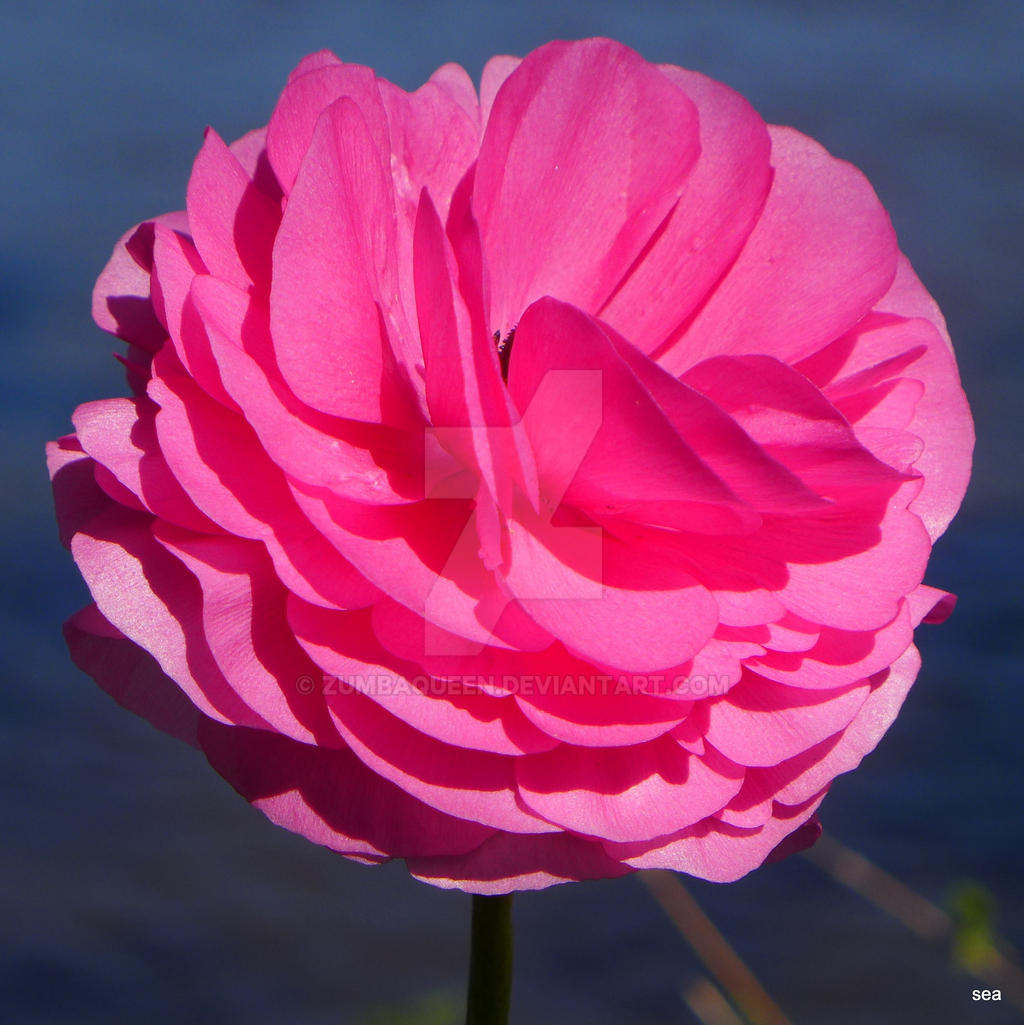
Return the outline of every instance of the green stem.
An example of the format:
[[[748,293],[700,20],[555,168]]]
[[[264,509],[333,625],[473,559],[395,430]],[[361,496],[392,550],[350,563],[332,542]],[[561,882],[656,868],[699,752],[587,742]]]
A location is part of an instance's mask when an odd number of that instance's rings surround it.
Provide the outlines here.
[[[507,1025],[511,996],[513,959],[512,894],[497,896],[474,895],[473,902],[470,965],[467,1004],[466,1025]]]

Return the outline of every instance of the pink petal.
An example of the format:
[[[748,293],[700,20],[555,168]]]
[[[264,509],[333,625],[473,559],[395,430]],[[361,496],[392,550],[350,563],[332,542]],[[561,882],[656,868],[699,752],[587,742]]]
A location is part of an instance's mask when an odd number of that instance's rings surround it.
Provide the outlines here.
[[[402,506],[373,507],[342,499],[319,488],[316,492],[293,484],[292,491],[300,507],[326,538],[376,587],[442,630],[442,634],[428,638],[428,644],[442,645],[445,631],[474,642],[475,651],[494,641],[494,630],[511,599],[479,558],[480,543],[470,502],[438,499]],[[431,653],[444,654],[444,648],[430,647]]]
[[[806,652],[793,654],[772,652],[746,663],[760,675],[790,686],[817,689],[833,689],[868,677],[886,668],[905,651],[911,641],[913,629],[907,603],[903,603],[899,613],[891,623],[879,630],[858,632],[824,628],[816,644]]]
[[[681,665],[694,655],[717,627],[717,608],[713,598],[685,571],[637,560],[633,551],[589,527],[555,526],[522,510],[510,525],[508,569],[503,573],[511,592],[535,621],[580,656],[626,671],[645,673]]]
[[[176,346],[180,349],[181,320],[183,307],[195,275],[207,272],[189,234],[157,222],[154,227],[152,287],[153,308],[172,339],[177,338]],[[179,351],[179,356],[188,367],[188,353]]]
[[[285,586],[309,601],[342,607],[360,607],[372,601],[378,592],[312,528],[302,515],[276,466],[267,457],[247,424],[201,391],[176,362],[173,349],[163,349],[154,361],[158,376],[150,382],[150,397],[161,407],[156,417],[157,438],[170,470],[202,512],[230,534],[264,541]]]
[[[478,825],[437,812],[369,770],[347,749],[329,749],[303,744],[263,731],[223,726],[205,719],[199,730],[199,740],[212,766],[246,798],[278,825],[343,854],[380,858],[419,855],[429,857],[448,856],[476,848],[492,831]]]
[[[417,664],[426,674],[438,677],[476,678],[499,681],[506,676],[531,672],[544,667],[549,654],[546,650],[554,643],[552,637],[529,619],[516,602],[509,602],[492,628],[490,642],[485,647],[450,634],[398,602],[384,597],[372,606],[372,625],[374,633],[385,649],[397,658]]]
[[[231,409],[238,408],[225,390],[211,351],[210,340],[193,302],[191,288],[197,277],[205,276],[205,267],[191,239],[157,224],[154,245],[153,301],[154,308],[167,330],[179,359],[190,375],[211,397]]]
[[[823,631],[820,625],[801,619],[788,612],[777,621],[766,623],[763,628],[765,633],[763,644],[773,652],[803,653],[813,649],[821,636]]]
[[[245,172],[266,195],[274,200],[280,209],[282,195],[280,187],[270,167],[266,152],[266,140],[267,130],[265,126],[250,131],[229,144],[228,148]]]
[[[282,376],[299,399],[324,413],[381,423],[399,387],[384,349],[388,345],[385,322],[396,296],[394,195],[384,153],[378,147],[363,112],[349,99],[341,99],[326,110],[320,118],[288,203],[274,246],[270,322],[276,356]],[[373,119],[385,118],[378,102],[369,112]]]
[[[775,173],[764,211],[731,269],[682,334],[658,355],[660,364],[676,375],[709,356],[757,351],[792,363],[840,335],[866,314],[891,285],[896,269],[896,240],[888,217],[862,173],[830,155],[818,144],[790,128],[771,127],[772,161]]]
[[[417,432],[340,419],[303,406],[267,369],[274,366],[270,338],[259,309],[246,294],[211,277],[201,277],[193,283],[193,301],[205,327],[218,374],[273,462],[289,475],[362,502],[395,504],[423,497],[422,438]]]
[[[343,62],[331,51],[325,48],[307,55],[303,57],[289,75],[288,80],[289,84],[309,71],[335,66],[342,66]]]
[[[905,430],[923,441],[925,449],[914,458],[914,468],[924,476],[923,488],[911,506],[924,522],[933,541],[940,536],[962,500],[970,473],[974,434],[970,413],[960,382],[949,339],[941,313],[912,270],[905,256],[899,255],[896,278],[886,295],[876,304],[878,320],[812,358],[810,369],[799,368],[822,385],[892,359],[894,355],[910,352],[916,354],[905,373],[925,385]],[[843,354],[837,359],[829,350],[841,348]],[[831,365],[826,364],[825,357],[831,357]]]
[[[563,499],[601,520],[608,516],[698,532],[728,533],[753,531],[761,522],[757,513],[742,503],[708,468],[676,430],[598,324],[573,307],[549,298],[538,301],[525,312],[517,329],[509,374],[509,392],[523,416],[540,475],[544,501],[552,513]]]
[[[152,530],[158,542],[185,565],[197,580],[201,591],[201,631],[206,644],[225,680],[254,712],[274,730],[293,739],[322,746],[340,746],[340,742],[326,714],[322,693],[306,692],[298,683],[316,670],[287,627],[285,605],[287,592],[278,580],[262,545],[234,538],[200,536],[159,522]]]
[[[280,205],[255,185],[251,177],[213,129],[208,128],[203,145],[194,165],[187,192],[187,208],[192,236],[203,261],[210,273],[243,289],[253,284],[263,293],[269,288],[273,239],[281,220]]]
[[[293,598],[288,605],[288,621],[304,649],[328,675],[347,682],[343,685],[366,696],[418,731],[438,740],[464,748],[512,755],[545,750],[556,743],[533,726],[510,699],[493,698],[463,684],[459,679],[448,681],[430,678],[416,673],[414,668],[391,657],[374,640],[367,612],[345,613],[318,608]]]
[[[92,678],[123,707],[146,719],[157,728],[194,746],[198,745],[197,733],[201,714],[178,686],[163,673],[152,655],[128,639],[102,616],[94,603],[77,612],[64,626],[64,634],[75,664]]]
[[[713,754],[704,759],[686,752],[668,738],[626,748],[584,749],[563,745],[550,752],[523,757],[517,761],[516,775],[520,796],[533,811],[573,832],[618,842],[643,841],[677,832],[720,810],[741,787],[744,770]]]
[[[97,462],[84,452],[76,435],[68,435],[55,442],[48,442],[46,448],[47,464],[54,494],[55,508],[60,540],[69,549],[73,536],[93,519],[111,508],[116,503],[98,484],[96,478]]]
[[[484,65],[481,76],[480,97],[481,125],[486,127],[497,94],[502,85],[522,62],[521,58],[505,55],[500,55],[490,58]]]
[[[97,280],[92,297],[92,315],[98,326],[149,352],[156,351],[166,337],[166,331],[155,315],[150,296],[150,275],[153,263],[154,225],[160,222],[175,230],[187,232],[187,219],[184,212],[165,215],[137,225],[124,234],[115,246],[111,258]]]
[[[658,365],[627,344],[620,344],[616,348],[638,379],[649,392],[681,438],[699,455],[701,460],[733,494],[761,512],[798,513],[825,508],[828,503],[808,488],[799,477],[774,458],[747,434],[736,420],[698,390],[671,376]]]
[[[546,667],[550,671],[535,681],[526,678],[515,692],[515,698],[527,719],[553,738],[578,747],[629,747],[645,743],[673,730],[686,716],[693,702],[644,693],[640,688],[650,686],[652,682],[643,676],[597,672],[592,666],[588,672],[560,673],[557,663]]]
[[[813,846],[821,837],[823,829],[820,821],[816,815],[805,821],[803,825],[789,834],[780,841],[766,857],[763,863],[765,865],[781,861],[795,854],[806,850]]]
[[[974,447],[974,426],[944,328],[944,323],[934,300],[916,278],[905,256],[901,256],[892,288],[878,303],[878,309],[913,317],[925,317],[937,326],[945,344],[929,343],[928,351],[915,366],[913,376],[925,381],[925,395],[920,397],[907,430],[925,442],[925,450],[913,464],[925,480],[925,485],[911,506],[925,524],[933,541],[944,532],[964,496],[971,473],[971,454]]]
[[[745,828],[728,825],[710,818],[688,830],[680,837],[637,852],[638,845],[603,845],[610,856],[638,869],[668,869],[715,882],[732,882],[758,867],[786,837],[798,831],[815,813],[824,795],[820,794],[799,805],[791,806],[776,804],[773,808],[773,815],[762,828]]]
[[[590,310],[598,309],[641,251],[678,198],[699,151],[696,110],[684,93],[634,52],[609,40],[589,40],[577,43],[554,42],[535,51],[521,63],[500,88],[487,121],[476,174],[474,200],[491,278],[490,327],[505,337],[527,305],[547,294]]]
[[[455,817],[513,833],[549,833],[558,830],[522,806],[517,799],[513,758],[447,745],[415,730],[363,695],[349,691],[340,693],[330,709],[337,727],[351,748],[369,768],[428,805]]]
[[[902,598],[920,584],[930,551],[929,538],[919,518],[906,509],[917,490],[917,481],[906,484],[891,498],[882,516],[873,543],[866,537],[856,547],[864,546],[862,551],[851,550],[851,540],[861,533],[852,517],[837,518],[831,522],[822,517],[813,524],[813,543],[806,533],[800,542],[787,530],[780,528],[768,543],[784,545],[790,549],[789,581],[779,597],[789,610],[804,618],[843,630],[875,630],[890,622],[897,614]]]
[[[844,416],[801,374],[771,356],[713,357],[687,371],[683,380],[725,410],[768,455],[784,465],[819,495],[833,500],[874,487],[891,493],[905,476],[872,456],[860,443]]]
[[[664,227],[598,315],[627,338],[642,352],[650,353],[678,332],[734,261],[762,211],[773,176],[769,158],[771,144],[765,123],[740,95],[699,73],[663,64],[659,70],[695,103],[699,116],[701,154],[688,179],[682,197]]]
[[[205,641],[201,616],[202,596],[198,582],[179,561],[167,553],[153,537],[148,516],[114,506],[105,513],[91,520],[72,540],[71,551],[101,613],[115,627],[154,656],[165,673],[175,681],[201,712],[222,721],[266,728],[266,723],[254,710],[250,709],[223,677]]]
[[[478,97],[472,79],[464,68],[454,63],[448,63],[438,68],[430,77],[428,83],[440,89],[465,112],[479,135],[481,121]]]
[[[686,671],[676,674],[676,686],[674,692],[677,697],[696,699],[725,693],[740,681],[744,662],[751,657],[761,654],[765,649],[759,644],[726,636],[728,628],[720,626],[715,636],[709,640],[688,664]]]
[[[170,471],[160,450],[154,424],[156,408],[150,399],[143,397],[139,399],[108,399],[81,405],[74,412],[73,421],[84,449],[115,476],[118,482],[140,501],[143,507],[154,514],[188,529],[201,532],[218,533],[220,528],[199,510]]]
[[[515,414],[503,381],[493,340],[471,326],[468,313],[452,284],[457,274],[454,258],[428,192],[424,192],[419,203],[414,246],[417,312],[425,366],[427,403],[436,438],[463,464],[476,469],[497,504],[509,505],[512,485],[528,478],[522,467],[530,465],[524,428],[513,424]]]
[[[286,196],[292,191],[301,165],[310,147],[319,116],[332,104],[343,97],[349,97],[363,110],[379,107],[380,97],[376,77],[371,69],[353,64],[343,64],[331,53],[324,51],[299,65],[291,75],[272,115],[267,130],[267,153],[274,172]],[[381,120],[374,120],[375,140],[383,153],[387,144],[386,123]]]
[[[858,713],[871,689],[866,681],[830,691],[800,689],[772,682],[749,672],[727,695],[709,704],[709,723],[704,739],[735,762],[748,766],[770,766],[795,756],[845,728]]]
[[[854,769],[868,753],[875,748],[896,717],[920,667],[920,657],[915,646],[910,646],[888,669],[876,675],[870,682],[870,693],[849,725],[835,738],[793,759],[774,766],[752,771],[752,777],[786,804],[798,804],[828,785],[839,775]]]
[[[931,624],[944,622],[952,613],[957,602],[956,595],[922,584],[907,596],[907,600],[912,622],[915,627],[922,622]]]
[[[479,138],[475,92],[467,73],[456,65],[448,65],[417,90],[410,94],[387,81],[379,80],[378,84],[388,119],[390,142],[394,162],[401,170],[394,176],[399,202],[406,204],[411,224],[423,188],[427,189],[442,218],[447,216],[450,201],[456,186],[476,158]]]
[[[465,855],[448,857],[417,857],[407,859],[409,870],[417,878],[438,887],[488,895],[497,895],[523,890],[534,890],[569,881],[613,878],[632,871],[611,859],[598,843],[564,833],[535,836],[497,833],[475,850]]]

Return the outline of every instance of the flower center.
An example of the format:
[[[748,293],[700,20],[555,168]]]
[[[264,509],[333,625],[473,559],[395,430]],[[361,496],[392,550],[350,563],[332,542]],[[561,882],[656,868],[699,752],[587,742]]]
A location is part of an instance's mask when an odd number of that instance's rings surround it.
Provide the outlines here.
[[[517,327],[513,326],[505,337],[501,338],[500,331],[495,331],[492,337],[497,349],[503,381],[507,383],[511,353]]]

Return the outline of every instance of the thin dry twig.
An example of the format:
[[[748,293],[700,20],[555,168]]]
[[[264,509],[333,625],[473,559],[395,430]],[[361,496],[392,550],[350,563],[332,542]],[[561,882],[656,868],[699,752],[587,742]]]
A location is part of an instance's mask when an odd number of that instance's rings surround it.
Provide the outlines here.
[[[649,870],[639,873],[642,881],[673,922],[699,959],[752,1025],[792,1025],[791,1021],[778,1006],[738,954],[703,911],[677,876],[666,870]]]
[[[682,998],[687,1007],[701,1025],[744,1025],[743,1021],[736,1013],[721,992],[710,980],[702,976],[696,978],[681,991]]]

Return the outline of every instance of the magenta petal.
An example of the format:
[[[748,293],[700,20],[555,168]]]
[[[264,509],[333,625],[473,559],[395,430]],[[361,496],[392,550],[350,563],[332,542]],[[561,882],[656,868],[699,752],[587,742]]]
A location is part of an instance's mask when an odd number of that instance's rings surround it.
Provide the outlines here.
[[[244,702],[223,677],[205,641],[201,617],[202,601],[200,586],[180,561],[168,554],[152,536],[151,517],[115,506],[92,520],[72,539],[71,550],[101,613],[115,628],[155,656],[163,671],[177,683],[201,712],[222,721],[266,728],[266,722]]]
[[[438,68],[430,77],[428,84],[436,87],[457,104],[468,116],[476,132],[475,139],[478,143],[480,129],[480,107],[476,89],[470,76],[464,68],[454,63],[448,63]]]
[[[392,599],[384,598],[374,604],[372,611],[372,630],[384,648],[398,658],[416,664],[427,674],[437,677],[477,678],[487,682],[535,669],[545,667],[547,655],[540,655],[552,646],[554,639],[526,615],[516,602],[509,602],[493,626],[489,643],[485,646],[445,631],[434,623],[428,622],[407,607]]]
[[[288,621],[301,645],[325,673],[345,687],[365,695],[420,732],[444,742],[471,749],[511,755],[547,750],[556,743],[530,723],[511,699],[490,697],[456,679],[449,681],[424,677],[406,664],[394,660],[375,642],[366,613],[348,613],[318,608],[293,598],[288,605]]]
[[[139,399],[112,399],[84,404],[76,409],[73,419],[82,447],[112,474],[149,511],[160,517],[192,530],[213,533],[220,529],[198,509],[169,469],[159,448],[154,421],[156,409],[151,401],[143,397]]]
[[[486,895],[497,895],[523,890],[534,890],[569,881],[611,878],[633,871],[609,857],[599,843],[565,833],[546,834],[537,836],[497,833],[475,850],[465,855],[448,857],[417,857],[407,859],[409,870],[415,877],[438,887]]]
[[[914,462],[915,469],[923,475],[924,484],[912,507],[921,517],[933,541],[942,534],[961,502],[969,480],[974,442],[974,429],[966,399],[960,381],[942,314],[915,274],[905,256],[901,254],[898,262],[896,280],[877,305],[878,310],[915,319],[900,329],[926,345],[926,350],[908,371],[909,375],[924,382],[925,387],[906,430],[924,441],[924,450]],[[925,330],[925,321],[933,330]]]
[[[866,179],[855,168],[829,155],[820,145],[792,129],[773,127],[771,159],[775,174],[764,211],[731,269],[680,337],[659,355],[659,362],[674,375],[712,355],[757,351],[789,361],[799,359],[852,327],[888,289],[895,275],[897,253],[895,237],[888,217]]]
[[[166,215],[138,225],[123,235],[116,245],[109,261],[97,280],[92,297],[92,314],[98,326],[149,352],[155,351],[166,337],[166,331],[156,316],[152,305],[150,276],[152,268],[154,224],[161,223],[178,230],[187,230],[187,220],[184,212]]]
[[[509,564],[504,576],[513,595],[534,620],[578,655],[627,671],[643,673],[674,667],[687,661],[713,633],[717,623],[717,605],[709,593],[691,577],[681,572],[665,573],[664,567],[644,566],[642,560],[632,561],[632,553],[593,527],[556,526],[523,512],[510,524]],[[638,579],[632,575],[638,570],[647,570]],[[663,629],[667,622],[675,624],[672,630]]]
[[[821,496],[834,500],[849,492],[858,493],[873,486],[890,494],[906,476],[872,456],[861,444],[846,419],[818,389],[795,370],[773,357],[761,356],[721,356],[708,359],[687,371],[683,380],[725,410],[765,452],[798,476],[803,482]],[[751,393],[759,396],[756,403],[750,401]]]
[[[315,61],[306,62],[295,69],[271,117],[267,132],[267,152],[276,177],[287,196],[291,192],[303,160],[310,146],[319,117],[326,108],[343,97],[350,98],[363,109],[381,103],[376,78],[371,69],[354,64],[343,64],[331,53],[323,50]],[[376,140],[382,149],[386,143],[386,126],[380,121]]]
[[[154,228],[153,251],[153,266],[151,282],[153,307],[162,324],[175,342],[184,365],[189,366],[188,354],[181,346],[181,327],[182,311],[195,275],[207,272],[190,236],[167,225],[157,223]]]
[[[281,219],[280,206],[256,186],[239,161],[213,129],[207,129],[204,145],[194,165],[187,192],[187,205],[190,229],[197,248],[210,273],[241,288],[254,284],[263,292],[270,284],[270,260],[273,240]]]
[[[502,381],[497,353],[492,340],[471,326],[469,315],[452,287],[456,272],[454,258],[428,191],[423,191],[417,214],[414,245],[416,301],[425,368],[427,404],[434,427],[432,436],[465,466],[475,469],[498,505],[509,505],[513,484],[527,478],[522,465],[530,466],[523,427],[513,424],[514,410]],[[428,463],[427,470],[429,490],[432,466]]]
[[[950,593],[922,584],[909,595],[907,599],[912,623],[915,627],[922,622],[933,624],[944,622],[952,613],[957,603],[957,597]]]
[[[53,489],[57,522],[61,543],[69,549],[73,537],[81,528],[113,505],[112,499],[98,484],[96,478],[97,463],[82,450],[81,444],[75,435],[68,435],[55,442],[48,442],[46,448],[47,465]]]
[[[913,629],[909,609],[905,604],[894,620],[880,630],[860,632],[823,628],[817,643],[806,651],[793,654],[772,651],[747,663],[761,676],[791,686],[818,689],[834,689],[868,677],[886,668],[905,651],[911,641]]]
[[[669,869],[714,882],[732,882],[760,866],[784,839],[799,830],[815,813],[823,797],[823,792],[799,805],[793,806],[774,804],[772,817],[760,828],[746,828],[728,825],[710,818],[688,830],[681,836],[650,847],[645,851],[636,851],[640,844],[626,845],[604,844],[608,853],[634,868]]]
[[[447,745],[413,729],[368,698],[354,691],[344,691],[332,702],[331,713],[341,734],[363,762],[374,771],[425,803],[455,817],[514,833],[540,833],[558,830],[523,806],[518,800],[514,776],[514,758]]]
[[[760,524],[758,513],[743,504],[705,465],[670,422],[597,323],[573,307],[549,298],[538,301],[525,312],[517,329],[509,376],[509,391],[523,417],[536,461],[545,503],[552,513],[562,501],[584,510],[598,520],[611,516],[678,529],[717,533],[747,532]]]
[[[859,712],[833,745],[822,745],[825,749],[805,761],[795,758],[792,764],[759,770],[768,777],[766,783],[776,793],[779,801],[795,805],[829,784],[836,776],[854,769],[868,753],[874,749],[897,715],[920,667],[920,657],[915,647],[911,646],[888,668],[870,681],[870,692]]]
[[[379,594],[304,518],[278,469],[267,457],[246,422],[205,395],[181,370],[171,350],[162,350],[155,358],[158,374],[150,383],[150,396],[161,407],[156,417],[157,436],[169,469],[203,513],[229,533],[265,542],[280,578],[292,591],[310,601],[346,608],[362,607]]]
[[[699,150],[696,110],[684,92],[628,48],[608,40],[589,40],[574,44],[554,42],[534,52],[520,64],[499,89],[487,121],[476,174],[474,199],[491,280],[490,326],[505,336],[529,304],[546,294],[594,311],[602,304],[678,199]]]
[[[338,100],[320,118],[288,203],[274,246],[269,322],[281,373],[298,398],[322,412],[380,423],[394,385],[383,347],[387,345],[381,315],[391,308],[395,291],[395,220],[393,188],[386,173],[386,155],[378,149],[362,111],[349,99]]]
[[[600,312],[600,317],[625,336],[643,353],[653,352],[685,323],[725,273],[750,234],[765,203],[772,176],[769,156],[771,145],[766,124],[740,95],[699,73],[663,65],[659,70],[696,104],[700,120],[701,154],[689,177],[681,199],[662,230]]]
[[[748,766],[771,766],[796,755],[844,729],[858,713],[871,689],[866,681],[829,691],[799,689],[772,682],[748,672],[737,686],[731,689],[727,696],[710,703],[706,740],[729,758]]]
[[[663,678],[660,674],[652,680],[642,676],[593,672],[559,675],[556,664],[548,675],[526,678],[515,692],[515,698],[527,719],[553,738],[578,747],[626,747],[645,743],[670,731],[684,719],[692,706],[690,701],[644,693],[640,688],[650,685],[654,689]]]
[[[491,57],[484,66],[481,74],[480,97],[481,125],[486,126],[497,94],[502,85],[522,62],[522,58],[506,55]]]
[[[200,277],[193,282],[192,298],[207,332],[212,357],[223,385],[238,405],[270,458],[286,473],[303,481],[333,488],[339,494],[367,503],[397,504],[423,496],[422,442],[418,433],[331,417],[304,406],[266,371],[273,366],[269,333],[250,297],[233,286],[209,277]]]
[[[512,599],[480,559],[480,543],[475,524],[475,513],[467,501],[431,500],[403,506],[373,507],[293,486],[296,501],[321,532],[373,585],[442,630],[440,637],[427,636],[429,645],[442,644],[444,630],[475,643],[475,652],[495,641],[494,630]],[[444,654],[444,648],[429,647],[428,653]]]
[[[675,378],[627,344],[619,344],[617,349],[637,378],[649,392],[678,434],[699,456],[702,462],[735,496],[761,512],[798,513],[824,508],[829,504],[813,491],[795,474],[758,444],[726,411],[698,390]]]
[[[711,752],[705,759],[688,753],[668,738],[626,748],[584,749],[562,745],[552,751],[518,759],[516,777],[521,797],[533,811],[573,832],[617,842],[643,841],[675,833],[717,812],[740,790],[744,770]]]
[[[804,618],[843,630],[855,631],[877,629],[892,621],[898,613],[902,597],[915,589],[921,581],[929,553],[927,533],[919,518],[907,510],[908,501],[917,490],[917,482],[909,482],[890,499],[873,544],[865,545],[861,551],[849,551],[854,517],[816,522],[817,552],[809,546],[803,553],[795,551],[789,567],[789,582],[779,596],[789,610]]]
[[[385,857],[413,855],[438,856],[457,854],[476,846],[491,833],[486,828],[435,811],[368,770],[349,750],[317,748],[262,731],[225,727],[206,719],[200,724],[199,741],[212,766],[273,822],[341,853]]]
[[[152,530],[158,542],[186,566],[198,582],[201,592],[201,626],[203,639],[225,680],[255,713],[276,731],[299,741],[331,747],[341,745],[325,711],[322,694],[306,691],[300,684],[316,670],[289,630],[285,610],[287,592],[276,577],[263,545],[235,538],[199,536],[158,522]]]
[[[875,747],[894,719],[902,704],[920,666],[920,658],[912,645],[886,670],[869,680],[870,692],[859,712],[845,729],[801,753],[771,766],[749,769],[744,787],[751,800],[770,797],[789,805],[800,804],[829,786],[835,777],[856,767],[865,755]]]
[[[451,198],[456,186],[477,156],[479,137],[478,115],[475,92],[467,73],[456,65],[448,65],[418,90],[410,94],[386,81],[379,82],[382,101],[387,112],[393,158],[403,172],[394,178],[398,194],[411,216],[423,190],[427,189],[442,217],[446,217]]]
[[[103,617],[94,603],[82,609],[66,622],[64,632],[74,663],[122,706],[146,719],[155,727],[196,747],[201,713],[176,684],[165,675],[152,655],[127,638]]]
[[[763,864],[776,863],[812,847],[822,835],[823,828],[818,816],[814,816],[778,843],[766,857]]]
[[[150,383],[149,395],[159,408],[155,424],[159,446],[172,472],[203,512],[226,531],[243,537],[260,538],[271,533],[271,522],[287,522],[292,508],[278,469],[269,461],[245,420],[215,402],[199,389],[166,349],[155,360],[156,375]]]

